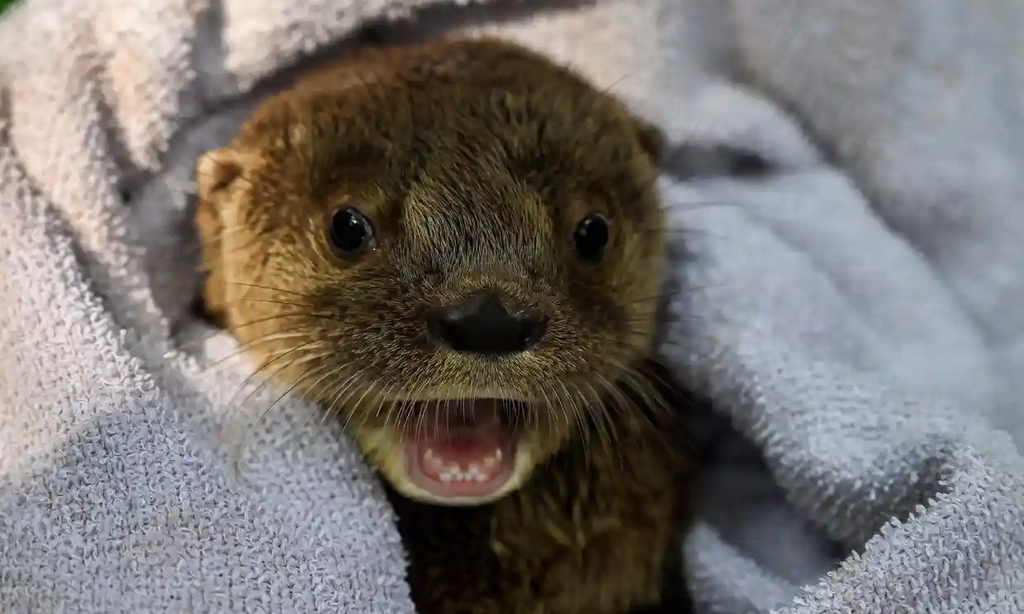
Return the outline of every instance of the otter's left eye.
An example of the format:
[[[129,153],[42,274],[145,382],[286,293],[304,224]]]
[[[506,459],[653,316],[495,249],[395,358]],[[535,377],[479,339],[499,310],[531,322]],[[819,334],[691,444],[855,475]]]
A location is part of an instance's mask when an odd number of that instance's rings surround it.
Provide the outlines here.
[[[592,214],[581,221],[575,230],[573,237],[574,247],[577,254],[584,261],[592,264],[602,261],[610,236],[608,225],[604,217],[598,214]]]
[[[329,221],[328,238],[331,245],[340,255],[351,257],[360,255],[372,247],[374,236],[373,227],[368,218],[355,208],[350,207],[337,210],[332,215]]]

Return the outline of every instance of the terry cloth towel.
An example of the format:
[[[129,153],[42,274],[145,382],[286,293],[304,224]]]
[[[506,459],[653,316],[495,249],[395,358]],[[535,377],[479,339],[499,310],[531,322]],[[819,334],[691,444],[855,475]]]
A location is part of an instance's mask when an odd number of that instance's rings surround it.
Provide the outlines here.
[[[714,458],[704,483],[702,519],[684,546],[691,588],[705,613],[1024,613],[1024,463],[1015,443],[1024,439],[1024,16],[1020,0],[598,0],[590,2],[371,0],[28,0],[0,26],[0,612],[412,612],[397,533],[379,485],[337,426],[313,418],[311,408],[251,381],[233,340],[188,318],[186,306],[195,287],[191,165],[197,153],[224,141],[249,105],[304,57],[350,45],[455,29],[508,35],[575,66],[663,128],[673,144],[662,182],[679,257],[668,280],[664,359],[692,388],[713,398],[724,425],[705,429]],[[767,171],[753,177],[728,171],[759,166]]]

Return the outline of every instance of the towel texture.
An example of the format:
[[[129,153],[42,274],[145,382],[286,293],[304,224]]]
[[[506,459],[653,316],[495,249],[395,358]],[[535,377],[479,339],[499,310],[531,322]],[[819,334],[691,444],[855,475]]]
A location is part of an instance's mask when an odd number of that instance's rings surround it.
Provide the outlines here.
[[[234,341],[189,319],[185,308],[195,287],[191,168],[196,153],[225,141],[249,105],[308,54],[336,52],[366,36],[399,38],[455,29],[508,35],[579,69],[664,128],[675,148],[662,181],[678,256],[669,278],[663,358],[693,388],[713,397],[724,425],[712,427],[714,459],[705,480],[701,520],[684,546],[690,584],[704,613],[1024,613],[1024,464],[1016,443],[1024,440],[1024,41],[1024,5],[1017,0],[596,0],[592,2],[373,0],[29,0],[0,23],[0,385],[0,608],[5,612],[412,612],[394,520],[376,480],[335,424],[322,424],[308,406],[252,379]],[[756,179],[719,176],[713,152],[726,148],[759,156],[772,171]]]

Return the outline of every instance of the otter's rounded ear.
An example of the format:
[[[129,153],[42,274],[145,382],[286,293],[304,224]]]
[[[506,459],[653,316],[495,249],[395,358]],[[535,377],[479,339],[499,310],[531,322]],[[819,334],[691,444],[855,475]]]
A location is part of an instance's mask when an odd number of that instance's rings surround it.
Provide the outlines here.
[[[223,147],[202,153],[195,164],[195,181],[198,195],[200,199],[207,200],[213,197],[216,193],[228,188],[235,179],[242,175],[246,156],[242,152],[230,147]]]
[[[634,118],[633,122],[635,127],[636,134],[642,149],[657,164],[661,161],[666,145],[666,140],[663,132],[654,125],[638,118]]]
[[[197,200],[194,222],[198,237],[201,259],[201,268],[206,274],[202,295],[205,311],[218,321],[223,318],[226,311],[226,296],[222,262],[222,239],[224,207],[230,200],[228,191],[236,180],[242,176],[252,157],[231,147],[224,147],[201,154],[195,164],[195,181]]]

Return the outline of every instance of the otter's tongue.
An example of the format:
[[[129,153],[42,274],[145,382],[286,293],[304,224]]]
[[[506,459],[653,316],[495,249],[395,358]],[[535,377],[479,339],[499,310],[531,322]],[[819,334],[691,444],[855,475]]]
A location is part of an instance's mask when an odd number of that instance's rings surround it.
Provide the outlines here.
[[[506,483],[511,473],[514,450],[511,429],[502,421],[499,411],[500,400],[465,400],[430,403],[423,408],[426,413],[419,422],[422,426],[405,446],[410,479],[421,489],[436,497],[453,500],[486,498]]]

